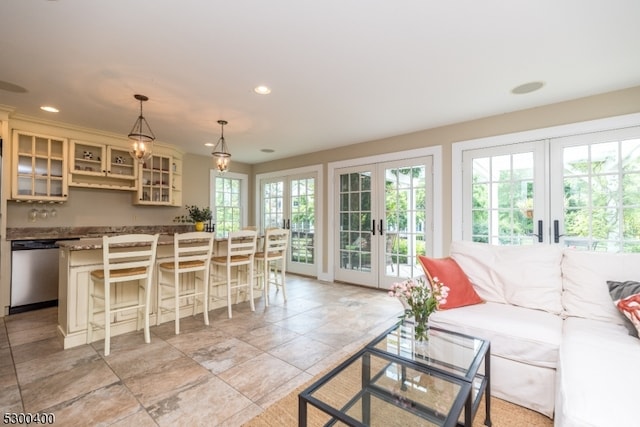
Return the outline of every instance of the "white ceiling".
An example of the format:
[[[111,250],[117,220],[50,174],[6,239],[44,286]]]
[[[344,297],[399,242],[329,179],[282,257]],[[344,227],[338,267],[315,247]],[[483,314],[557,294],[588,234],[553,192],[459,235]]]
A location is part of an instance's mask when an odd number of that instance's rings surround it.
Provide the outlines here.
[[[255,163],[376,139],[640,85],[640,0],[483,0],[224,0],[2,0],[0,4],[0,103],[14,108],[18,113],[127,135],[137,116],[140,104],[132,96],[138,92],[151,98],[144,105],[144,114],[159,141],[180,145],[187,152],[207,155],[212,151],[203,144],[220,138],[218,119],[229,120],[224,133],[234,160]],[[544,81],[543,89],[523,96],[510,93],[515,86],[532,81]],[[264,97],[252,91],[259,83],[272,87],[272,93]],[[56,106],[61,112],[54,115],[39,110],[44,103]],[[26,88],[26,93],[16,93],[9,84]],[[267,147],[276,151],[268,155],[260,151]]]

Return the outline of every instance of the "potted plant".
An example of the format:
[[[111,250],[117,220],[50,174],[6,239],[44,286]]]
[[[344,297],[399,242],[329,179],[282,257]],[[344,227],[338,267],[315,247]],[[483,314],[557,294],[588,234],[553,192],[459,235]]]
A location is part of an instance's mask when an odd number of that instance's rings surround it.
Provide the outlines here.
[[[195,205],[185,205],[188,212],[188,217],[191,222],[195,223],[195,227],[196,231],[204,231],[204,222],[210,221],[212,218],[212,213],[209,207],[201,208]]]

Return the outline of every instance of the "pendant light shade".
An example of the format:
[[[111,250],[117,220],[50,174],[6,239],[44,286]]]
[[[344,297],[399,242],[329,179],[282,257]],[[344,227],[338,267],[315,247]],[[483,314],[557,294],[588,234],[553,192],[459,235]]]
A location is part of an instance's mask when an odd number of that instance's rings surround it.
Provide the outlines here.
[[[130,150],[130,155],[136,160],[141,163],[144,163],[152,155],[153,141],[155,140],[155,136],[143,115],[142,107],[142,103],[149,99],[146,95],[135,94],[134,98],[140,102],[140,113],[131,130],[127,137],[133,141]]]
[[[221,136],[216,145],[212,154],[214,158],[216,169],[221,173],[227,172],[230,162],[231,154],[229,153],[226,142],[224,138],[224,127],[228,122],[224,120],[220,120],[216,121],[221,125]]]

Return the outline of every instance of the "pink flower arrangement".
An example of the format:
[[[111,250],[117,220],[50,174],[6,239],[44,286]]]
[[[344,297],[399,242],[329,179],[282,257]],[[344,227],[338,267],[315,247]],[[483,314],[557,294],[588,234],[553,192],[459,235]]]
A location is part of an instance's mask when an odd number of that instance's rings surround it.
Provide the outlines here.
[[[435,276],[430,282],[423,276],[414,279],[412,278],[402,282],[394,283],[391,287],[388,293],[390,297],[398,298],[403,304],[405,311],[400,319],[413,318],[416,326],[416,336],[422,338],[426,333],[426,329],[429,316],[443,304],[446,302],[450,288],[443,283]]]

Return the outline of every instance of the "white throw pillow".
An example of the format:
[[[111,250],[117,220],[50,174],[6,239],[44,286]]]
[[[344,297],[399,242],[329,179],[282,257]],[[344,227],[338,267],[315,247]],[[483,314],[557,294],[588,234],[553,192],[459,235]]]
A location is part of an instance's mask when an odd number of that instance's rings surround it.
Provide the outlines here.
[[[562,265],[563,281],[563,295],[562,300],[565,311],[568,316],[572,316],[598,320],[608,321],[624,325],[625,319],[611,302],[607,281],[617,281],[638,280],[640,276],[640,254],[624,254],[582,251],[565,247]]]
[[[530,245],[526,246],[500,246],[498,253],[497,262],[494,267],[497,282],[503,287],[506,300],[513,305],[534,309],[542,310],[555,314],[561,314],[563,310],[562,303],[562,288],[561,265],[563,252],[559,246],[551,245]]]
[[[474,288],[480,297],[486,301],[502,303],[507,303],[502,286],[495,281],[495,276],[494,267],[498,264],[497,255],[499,247],[483,243],[479,243],[466,241],[455,241],[451,243],[450,251],[450,255],[458,264],[468,277]]]

